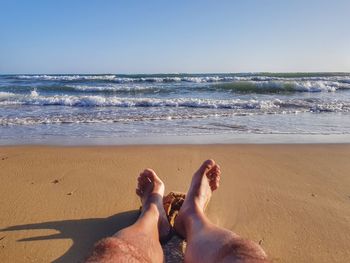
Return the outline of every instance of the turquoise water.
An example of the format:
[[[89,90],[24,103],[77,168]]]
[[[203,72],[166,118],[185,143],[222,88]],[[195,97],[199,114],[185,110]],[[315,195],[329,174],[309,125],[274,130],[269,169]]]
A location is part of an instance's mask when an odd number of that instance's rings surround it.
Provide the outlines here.
[[[288,138],[302,138],[299,136],[317,136],[328,142],[335,136],[342,136],[344,142],[350,139],[350,73],[251,73],[249,74],[177,74],[141,75],[0,75],[0,144],[29,143],[71,142],[76,144],[100,142],[109,143],[131,142],[133,138],[152,138],[153,142],[167,138],[176,142],[182,142],[171,138],[187,138],[212,138],[213,143],[221,138],[232,139],[244,137],[253,142],[259,142],[259,138],[288,136]]]

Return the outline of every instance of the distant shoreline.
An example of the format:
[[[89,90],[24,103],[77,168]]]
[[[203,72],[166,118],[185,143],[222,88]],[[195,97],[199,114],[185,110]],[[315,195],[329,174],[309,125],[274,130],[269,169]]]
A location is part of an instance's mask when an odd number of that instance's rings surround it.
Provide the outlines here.
[[[139,73],[135,72],[129,73],[96,73],[92,72],[88,73],[81,73],[77,72],[69,73],[14,73],[0,73],[0,77],[1,76],[31,75],[29,76],[38,75],[56,75],[54,76],[63,75],[83,75],[87,76],[96,75],[104,76],[105,75],[128,76],[166,76],[189,75],[269,75],[269,76],[285,74],[286,75],[303,75],[303,74],[320,76],[323,75],[346,75],[350,74],[350,72],[342,71],[277,71],[273,72],[265,71],[258,71],[256,72],[184,72],[174,73],[168,72],[158,73],[160,72],[152,73]]]
[[[317,134],[313,135],[287,134],[246,134],[248,135],[240,134],[225,134],[223,135],[199,135],[177,136],[168,135],[148,136],[134,136],[126,137],[104,138],[70,138],[69,136],[45,139],[27,140],[22,140],[19,138],[15,140],[0,139],[0,147],[29,145],[38,146],[117,146],[140,145],[232,145],[249,144],[253,145],[266,144],[350,144],[350,134],[327,135]]]

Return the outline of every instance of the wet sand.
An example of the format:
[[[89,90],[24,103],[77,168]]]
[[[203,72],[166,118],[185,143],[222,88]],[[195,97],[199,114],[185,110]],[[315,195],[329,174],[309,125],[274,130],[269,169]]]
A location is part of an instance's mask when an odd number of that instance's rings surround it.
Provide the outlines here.
[[[95,241],[109,235],[134,222],[138,215],[139,201],[135,193],[136,177],[143,168],[152,167],[166,184],[166,191],[186,191],[193,173],[204,159],[213,158],[221,165],[222,175],[221,186],[214,194],[207,212],[212,221],[260,244],[267,252],[273,262],[350,262],[350,144],[314,144],[310,145],[208,145],[80,147],[18,146],[0,148],[0,258],[2,262],[77,262],[84,258]]]

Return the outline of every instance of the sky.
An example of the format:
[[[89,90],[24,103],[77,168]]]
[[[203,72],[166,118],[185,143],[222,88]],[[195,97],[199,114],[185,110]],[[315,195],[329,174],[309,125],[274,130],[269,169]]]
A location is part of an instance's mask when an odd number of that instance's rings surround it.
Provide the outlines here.
[[[280,72],[327,71],[350,72],[350,0],[344,0],[210,0],[179,0],[175,1],[159,0],[54,0],[0,0],[0,74],[23,73],[55,74],[68,73],[172,73],[261,72]]]

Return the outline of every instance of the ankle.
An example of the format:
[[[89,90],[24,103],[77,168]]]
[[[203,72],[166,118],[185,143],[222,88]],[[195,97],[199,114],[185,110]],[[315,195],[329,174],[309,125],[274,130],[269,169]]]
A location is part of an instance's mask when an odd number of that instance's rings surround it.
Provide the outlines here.
[[[159,214],[159,209],[157,205],[158,204],[152,203],[146,203],[142,209],[141,216],[148,215],[153,216],[157,218],[159,217],[160,213]]]
[[[203,211],[203,209],[201,209],[198,203],[199,202],[197,202],[193,200],[191,205],[187,205],[182,207],[180,210],[181,217],[183,221],[187,222],[188,221],[190,222],[199,220],[204,214]]]

